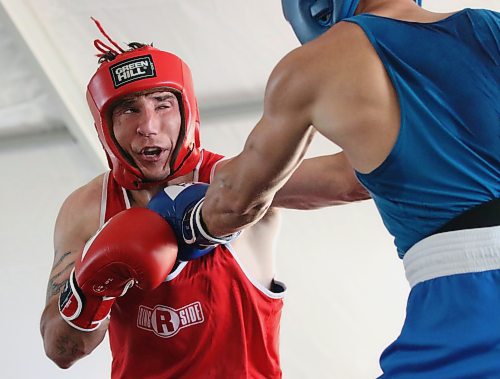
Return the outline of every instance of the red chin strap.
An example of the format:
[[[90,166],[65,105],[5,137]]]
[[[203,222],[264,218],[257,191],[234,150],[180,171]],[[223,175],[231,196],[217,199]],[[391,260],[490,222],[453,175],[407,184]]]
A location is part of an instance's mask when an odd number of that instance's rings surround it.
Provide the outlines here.
[[[124,51],[102,31],[105,36],[118,51],[96,39],[95,46],[102,52],[101,57],[103,61],[90,81],[87,88],[87,101],[93,117],[100,141],[106,153],[113,176],[118,183],[125,188],[133,190],[143,189],[164,184],[174,178],[185,175],[194,170],[200,158],[199,113],[195,96],[190,69],[180,58],[173,54],[159,50],[148,45],[133,49],[129,51]],[[124,156],[113,135],[109,115],[110,108],[119,99],[142,91],[160,88],[170,90],[178,96],[182,121],[180,134],[170,164],[170,173],[163,181],[148,181],[140,170]],[[101,30],[100,24],[96,23]]]

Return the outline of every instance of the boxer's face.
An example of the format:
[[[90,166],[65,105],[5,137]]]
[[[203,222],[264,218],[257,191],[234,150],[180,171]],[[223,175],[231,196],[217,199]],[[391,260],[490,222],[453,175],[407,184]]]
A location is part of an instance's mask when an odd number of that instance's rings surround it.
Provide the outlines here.
[[[173,93],[163,89],[157,89],[130,96],[123,99],[114,107],[111,115],[114,135],[117,142],[148,180],[156,181],[165,179],[170,173],[169,163],[178,138],[181,126],[181,119],[180,110],[177,98]]]

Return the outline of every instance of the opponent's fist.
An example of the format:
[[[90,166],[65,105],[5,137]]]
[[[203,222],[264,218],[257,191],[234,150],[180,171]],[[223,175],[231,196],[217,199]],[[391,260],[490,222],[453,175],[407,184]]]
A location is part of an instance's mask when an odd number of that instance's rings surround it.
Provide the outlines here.
[[[178,248],[176,238],[169,224],[156,213],[144,208],[133,208],[124,211],[111,218],[86,244],[71,273],[70,278],[59,300],[59,306],[62,317],[71,325],[79,330],[88,331],[95,330],[108,315],[116,298],[124,295],[131,286],[135,285],[144,290],[154,289],[162,283],[170,272],[176,260]]]
[[[202,183],[186,183],[188,184],[172,185],[166,187],[152,198],[148,205],[148,208],[155,211],[167,220],[173,228],[178,240],[179,248],[178,259],[185,261],[195,259],[210,252],[217,244],[225,244],[237,237],[238,233],[232,235],[219,238],[212,236],[208,233],[201,217],[201,209],[206,192],[208,188],[208,184]]]

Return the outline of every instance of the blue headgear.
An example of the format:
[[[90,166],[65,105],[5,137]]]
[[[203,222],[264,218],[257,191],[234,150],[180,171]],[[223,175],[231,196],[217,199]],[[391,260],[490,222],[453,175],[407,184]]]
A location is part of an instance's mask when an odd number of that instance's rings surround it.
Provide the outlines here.
[[[346,18],[353,17],[360,0],[282,0],[282,6],[285,18],[291,25],[300,42],[303,44],[317,37],[326,31],[336,23]],[[415,0],[418,5],[421,5],[421,0]]]

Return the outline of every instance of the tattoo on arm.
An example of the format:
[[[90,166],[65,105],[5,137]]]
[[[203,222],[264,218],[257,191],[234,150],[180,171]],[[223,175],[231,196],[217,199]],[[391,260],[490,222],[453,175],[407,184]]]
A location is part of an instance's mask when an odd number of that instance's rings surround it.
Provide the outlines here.
[[[66,280],[61,283],[55,283],[53,279],[54,278],[51,278],[48,285],[46,298],[46,302],[48,302],[51,297],[60,293],[62,288],[67,284],[65,283],[69,281],[67,280]]]
[[[69,336],[65,335],[60,337],[57,341],[56,345],[57,351],[60,356],[65,356],[76,357],[80,354],[81,350],[76,341],[72,340]]]
[[[66,257],[72,253],[71,251],[68,251],[63,254],[62,255],[56,262],[54,262],[52,269],[56,268],[57,266],[61,264],[61,263]]]
[[[49,278],[46,297],[46,302],[48,302],[51,297],[60,293],[61,289],[66,285],[67,280],[59,281],[60,276],[65,273],[73,267],[75,262],[71,260],[61,271]],[[66,252],[59,258],[57,262],[55,262],[53,266],[53,270],[62,263],[67,256],[71,254],[71,252]]]

